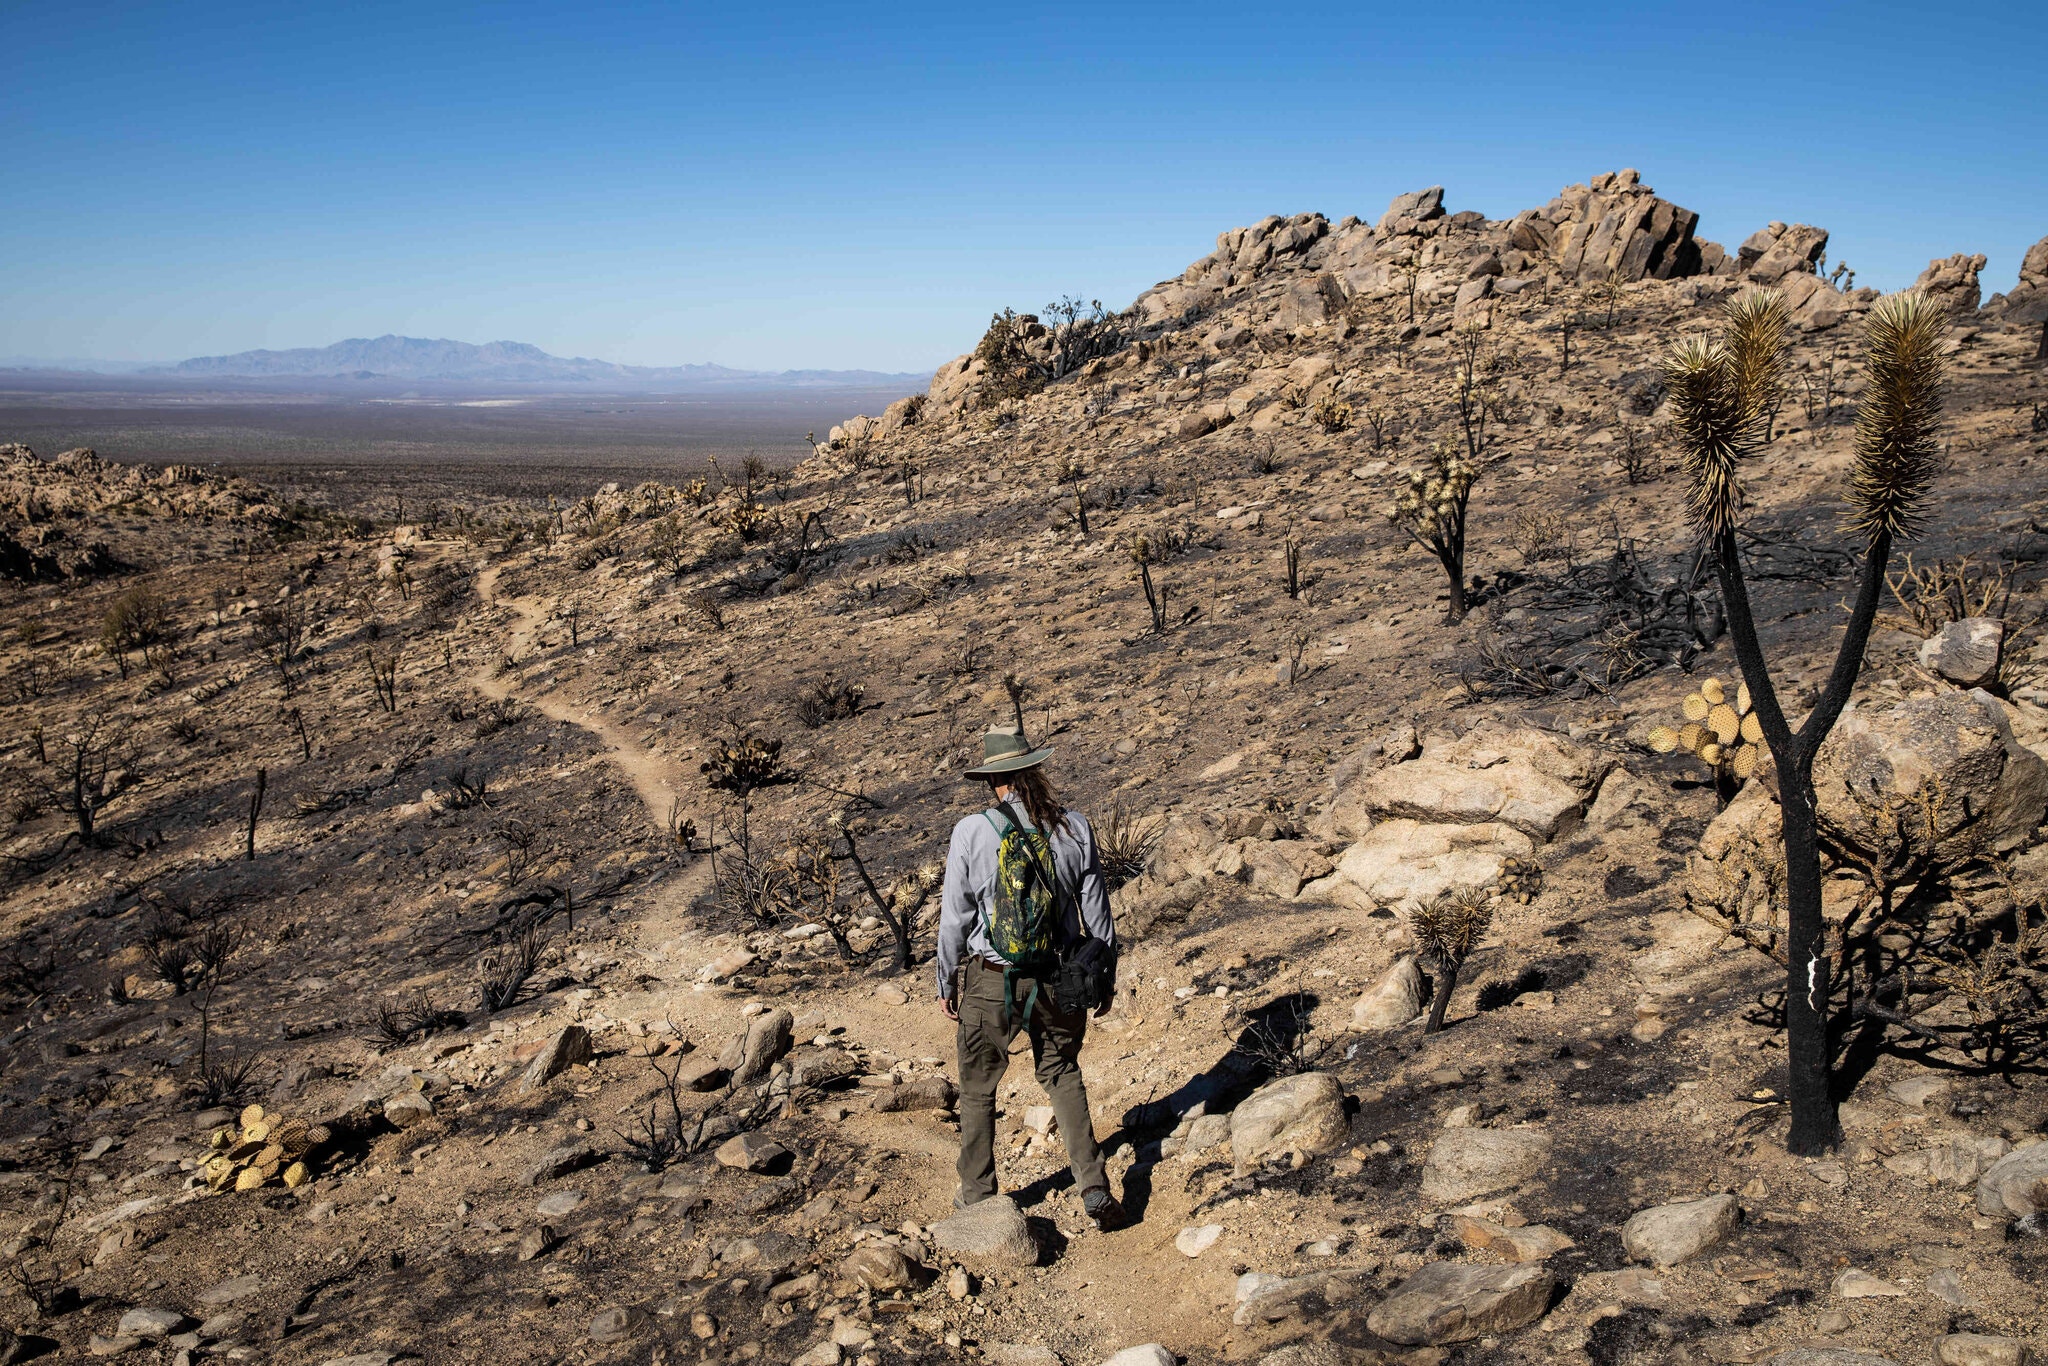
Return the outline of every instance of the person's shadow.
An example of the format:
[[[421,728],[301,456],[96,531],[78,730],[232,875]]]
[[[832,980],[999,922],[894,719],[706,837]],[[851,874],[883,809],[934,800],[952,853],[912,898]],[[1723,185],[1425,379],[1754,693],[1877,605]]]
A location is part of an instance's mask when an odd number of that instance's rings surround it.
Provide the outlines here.
[[[1250,1014],[1229,1049],[1202,1072],[1188,1079],[1169,1094],[1125,1110],[1118,1129],[1099,1139],[1105,1157],[1124,1145],[1132,1146],[1136,1160],[1126,1175],[1120,1199],[1132,1225],[1141,1222],[1153,1192],[1152,1173],[1160,1158],[1159,1145],[1189,1112],[1202,1105],[1204,1114],[1226,1114],[1255,1089],[1284,1070],[1298,1070],[1311,1017],[1319,999],[1310,992],[1295,992],[1268,1002]],[[1054,1191],[1073,1188],[1072,1170],[1064,1167],[1011,1193],[1019,1206],[1027,1210],[1043,1201]]]

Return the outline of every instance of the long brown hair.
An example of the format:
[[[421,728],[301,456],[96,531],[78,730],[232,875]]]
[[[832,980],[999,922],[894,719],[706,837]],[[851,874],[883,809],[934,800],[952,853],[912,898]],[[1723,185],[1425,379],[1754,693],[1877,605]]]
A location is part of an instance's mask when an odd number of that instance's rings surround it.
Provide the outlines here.
[[[1041,765],[1001,775],[993,780],[991,786],[1006,784],[1014,789],[1032,823],[1050,837],[1063,829],[1064,811]]]

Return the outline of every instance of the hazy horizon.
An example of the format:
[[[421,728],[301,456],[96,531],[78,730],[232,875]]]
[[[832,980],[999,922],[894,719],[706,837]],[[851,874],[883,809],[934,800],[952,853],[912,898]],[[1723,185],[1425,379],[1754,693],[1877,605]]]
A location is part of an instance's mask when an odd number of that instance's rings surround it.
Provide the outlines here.
[[[1457,15],[1316,5],[1266,24],[1225,6],[1045,5],[1026,13],[901,4],[853,18],[838,9],[512,6],[172,7],[116,1],[0,10],[0,39],[22,76],[0,93],[9,138],[10,212],[0,231],[0,354],[135,362],[311,346],[376,335],[523,340],[552,354],[632,364],[923,372],[970,347],[997,308],[1033,309],[1069,292],[1117,307],[1209,250],[1217,233],[1277,213],[1377,216],[1394,193],[1443,183],[1449,207],[1503,218],[1601,172],[1627,167],[1701,218],[1699,234],[1731,247],[1769,220],[1820,224],[1862,284],[1899,289],[1937,255],[1986,253],[1985,292],[2011,287],[2022,251],[2048,231],[2048,185],[2031,150],[2048,94],[2024,55],[2048,39],[2048,11],[2014,4],[1951,4],[1933,35],[1920,5],[1743,2],[1684,13],[1606,2],[1553,11],[1486,2]],[[75,75],[91,97],[61,94]]]

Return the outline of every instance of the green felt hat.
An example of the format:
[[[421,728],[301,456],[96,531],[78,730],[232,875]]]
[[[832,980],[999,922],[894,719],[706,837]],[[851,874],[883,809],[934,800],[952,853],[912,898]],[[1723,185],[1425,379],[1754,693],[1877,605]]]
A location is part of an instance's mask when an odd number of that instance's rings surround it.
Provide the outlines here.
[[[984,759],[980,766],[968,769],[964,776],[971,778],[992,777],[1033,767],[1041,763],[1053,753],[1052,748],[1032,749],[1016,725],[998,725],[984,734]]]

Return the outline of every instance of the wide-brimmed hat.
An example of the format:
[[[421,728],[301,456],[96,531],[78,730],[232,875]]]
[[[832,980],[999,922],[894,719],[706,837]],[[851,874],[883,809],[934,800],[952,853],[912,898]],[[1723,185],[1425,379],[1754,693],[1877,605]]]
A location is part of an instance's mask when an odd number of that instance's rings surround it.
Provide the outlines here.
[[[1054,753],[1050,747],[1032,750],[1016,725],[998,725],[990,728],[983,738],[984,756],[982,764],[966,771],[964,776],[970,778],[990,777],[1034,767]]]

